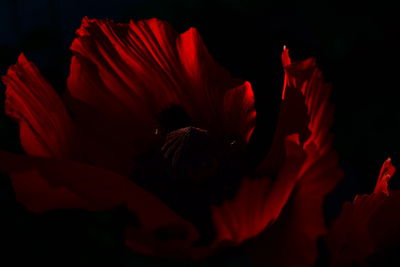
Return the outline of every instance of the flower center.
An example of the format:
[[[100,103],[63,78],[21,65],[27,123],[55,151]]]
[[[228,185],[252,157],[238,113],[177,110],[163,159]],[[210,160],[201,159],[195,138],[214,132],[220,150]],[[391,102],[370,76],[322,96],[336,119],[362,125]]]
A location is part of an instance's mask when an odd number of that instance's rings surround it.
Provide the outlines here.
[[[228,139],[224,140],[213,136],[206,130],[193,126],[191,119],[181,107],[173,106],[159,115],[160,128],[156,129],[155,134],[159,135],[159,142],[137,159],[137,166],[132,178],[136,183],[158,197],[179,214],[193,223],[201,233],[202,238],[198,244],[206,244],[214,239],[214,226],[211,219],[211,205],[218,204],[227,199],[233,198],[238,187],[243,174],[242,159],[243,146],[239,139]]]
[[[198,184],[210,177],[214,175],[218,167],[218,161],[216,155],[216,145],[214,144],[209,136],[207,131],[196,127],[189,126],[175,130],[167,134],[165,141],[161,148],[164,158],[169,166],[173,176],[183,181],[190,179],[190,183]]]

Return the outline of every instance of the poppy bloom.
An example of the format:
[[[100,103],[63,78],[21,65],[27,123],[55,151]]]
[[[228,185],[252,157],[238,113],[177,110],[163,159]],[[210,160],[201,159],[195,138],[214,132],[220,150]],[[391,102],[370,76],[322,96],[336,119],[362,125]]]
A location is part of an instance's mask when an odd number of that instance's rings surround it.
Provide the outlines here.
[[[398,211],[400,204],[400,190],[389,190],[389,182],[396,170],[389,157],[382,166],[374,191],[370,194],[356,195],[353,202],[346,202],[343,207],[341,213],[334,222],[330,231],[326,238],[327,243],[330,253],[330,266],[399,266],[398,253],[400,233],[400,217]]]
[[[19,122],[21,143],[27,155],[19,155],[0,150],[0,170],[9,174],[18,200],[33,212],[43,212],[56,209],[75,208],[94,211],[114,209],[122,205],[127,211],[125,235],[126,244],[135,251],[160,257],[200,259],[227,245],[237,245],[259,234],[277,219],[286,204],[292,206],[287,234],[279,239],[283,246],[300,245],[300,251],[293,251],[293,255],[300,255],[302,249],[307,250],[305,262],[313,262],[315,255],[315,239],[325,231],[322,214],[322,200],[342,176],[331,146],[332,137],[329,130],[334,112],[328,101],[330,86],[325,83],[314,59],[291,63],[286,47],[282,54],[285,76],[280,117],[270,151],[257,169],[249,172],[243,166],[243,155],[255,126],[254,96],[250,83],[234,78],[211,58],[196,29],[192,28],[180,35],[165,22],[155,19],[119,24],[106,20],[93,20],[85,18],[71,47],[73,54],[65,95],[60,98],[34,65],[21,54],[17,63],[9,69],[3,80],[6,86],[6,113]]]

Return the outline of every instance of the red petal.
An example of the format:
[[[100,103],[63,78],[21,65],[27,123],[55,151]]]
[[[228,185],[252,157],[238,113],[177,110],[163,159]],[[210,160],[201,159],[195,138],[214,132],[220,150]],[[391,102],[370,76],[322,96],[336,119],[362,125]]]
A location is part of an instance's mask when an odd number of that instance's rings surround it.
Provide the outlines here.
[[[3,77],[3,81],[6,86],[6,103],[5,108],[7,114],[15,119],[19,122],[21,143],[26,152],[31,155],[51,157],[66,158],[72,157],[74,144],[72,138],[74,138],[71,120],[68,115],[61,100],[50,85],[41,75],[38,69],[21,54],[16,65],[9,68],[6,75]]]
[[[323,203],[326,196],[343,176],[338,164],[336,153],[332,149],[332,136],[329,131],[332,123],[333,110],[328,101],[331,87],[324,83],[321,72],[318,68],[314,59],[291,63],[286,47],[282,55],[285,72],[285,82],[280,117],[271,150],[257,172],[272,175],[279,173],[285,157],[282,153],[283,141],[286,136],[293,133],[299,133],[306,156],[298,175],[297,185],[283,214],[272,229],[264,234],[265,240],[262,236],[258,242],[267,246],[272,242],[276,243],[270,253],[259,254],[255,253],[258,262],[269,261],[278,266],[310,266],[314,263],[317,253],[317,238],[326,232],[323,214]],[[274,233],[273,241],[267,239],[272,230],[279,233]],[[289,253],[290,257],[283,256]]]
[[[330,251],[331,266],[353,266],[356,264],[365,265],[370,260],[372,255],[394,244],[398,246],[398,241],[400,237],[400,226],[399,228],[400,217],[397,211],[400,205],[400,191],[388,191],[388,182],[395,172],[395,168],[389,159],[383,164],[374,192],[368,195],[357,195],[353,202],[346,202],[343,207],[341,214],[335,220],[326,238],[327,244]],[[382,266],[385,264],[381,262]]]
[[[200,127],[223,136],[235,136],[248,140],[254,128],[256,112],[254,106],[254,97],[251,84],[237,79],[233,79],[228,72],[215,62],[208,52],[196,28],[192,28],[180,35],[177,41],[178,45],[178,51],[183,68],[184,78],[187,82],[186,86],[181,89],[181,96],[180,101],[189,114]]]
[[[381,192],[387,195],[389,195],[388,188],[388,183],[391,178],[394,174],[396,170],[396,168],[391,164],[391,160],[389,157],[384,163],[381,169],[376,186],[374,190],[374,193],[378,193]]]
[[[233,200],[224,202],[221,206],[212,206],[212,212],[213,220],[217,234],[216,239],[209,245],[205,247],[193,247],[185,240],[181,241],[177,240],[173,240],[165,242],[150,239],[151,233],[140,237],[148,242],[128,242],[129,246],[146,254],[151,254],[166,257],[200,259],[209,256],[218,249],[225,246],[236,245],[247,239],[255,236],[264,230],[264,228],[274,222],[277,218],[291,193],[298,178],[299,169],[304,158],[304,155],[299,145],[298,136],[293,135],[287,138],[286,149],[287,161],[278,179],[273,182],[269,179],[264,177],[255,179],[245,178],[242,182],[240,189],[236,196]],[[138,235],[133,230],[130,234]]]
[[[81,199],[82,208],[93,210],[98,210],[111,209],[120,205],[126,205],[130,211],[136,213],[142,225],[142,231],[151,232],[167,225],[175,224],[185,226],[188,232],[187,243],[196,239],[198,235],[194,227],[176,214],[161,201],[126,178],[107,170],[97,168],[80,163],[53,159],[34,157],[30,157],[14,154],[0,150],[0,171],[11,174],[12,179],[19,179],[12,181],[22,185],[15,189],[21,189],[16,193],[20,195],[20,201],[30,201],[29,195],[30,191],[36,191],[35,194],[39,194],[42,189],[49,189],[44,193],[54,196],[56,192],[64,191],[64,187]],[[42,203],[49,206],[41,206],[38,208],[42,210],[53,208],[66,208],[65,202],[61,207]],[[29,178],[28,173],[37,173],[33,178]],[[20,179],[26,177],[29,179],[25,181]],[[74,208],[77,206],[72,204],[70,208]],[[31,203],[24,202],[29,207]],[[24,177],[20,174],[26,174]],[[27,186],[33,186],[28,189]],[[39,205],[38,202],[33,205]]]
[[[389,252],[395,248],[395,255],[394,257],[397,262],[397,267],[400,263],[398,256],[398,249],[400,237],[400,215],[398,211],[400,206],[400,190],[391,190],[389,194],[385,200],[382,204],[370,218],[368,225],[369,234],[374,243],[375,248],[375,252],[381,252],[384,256],[387,252],[386,257],[391,254]]]
[[[94,122],[85,128],[91,138],[98,136],[92,142],[102,148],[104,143],[112,143],[114,150],[110,148],[105,149],[111,158],[115,155],[123,155],[131,160],[141,149],[135,144],[147,144],[156,126],[155,116],[172,104],[181,105],[190,115],[198,127],[218,132],[226,126],[230,134],[243,135],[245,139],[251,131],[254,123],[254,112],[252,92],[249,84],[243,86],[244,82],[232,79],[229,74],[212,60],[195,28],[179,35],[167,23],[154,19],[124,24],[118,24],[104,20],[90,20],[85,17],[80,28],[77,32],[78,36],[70,47],[74,53],[68,85],[72,99],[81,103],[80,108],[75,104],[71,107],[84,126],[89,119]],[[114,139],[110,140],[111,133],[119,133]],[[231,95],[224,96],[228,90]]]
[[[342,179],[343,175],[342,171],[338,167],[338,160],[336,154],[332,152],[321,156],[317,156],[306,149],[307,156],[298,183],[290,200],[287,204],[287,215],[282,215],[281,221],[278,218],[277,225],[282,227],[282,238],[281,250],[290,253],[291,257],[278,257],[277,261],[284,266],[313,266],[317,256],[317,239],[327,232],[324,218],[323,209],[324,201],[327,194],[333,190],[338,180]]]
[[[221,206],[213,207],[213,218],[218,233],[217,242],[226,241],[230,241],[237,244],[262,232],[266,227],[276,220],[292,192],[297,180],[300,168],[304,159],[304,156],[299,143],[298,136],[294,135],[287,137],[286,143],[286,160],[281,172],[275,181],[265,177],[257,178],[248,178],[244,179],[237,195],[232,201],[227,201]]]
[[[90,163],[102,168],[106,168],[124,174],[129,174],[134,166],[134,158],[148,147],[150,141],[154,139],[154,129],[156,124],[153,119],[140,104],[132,104],[130,108],[122,105],[118,98],[105,87],[96,66],[88,60],[80,55],[77,55],[72,58],[70,75],[68,79],[69,95],[66,95],[66,100],[68,105],[74,113],[75,117],[75,122],[80,135],[83,139],[82,146],[85,154],[84,156]]]
[[[233,133],[237,133],[248,142],[254,129],[255,125],[256,112],[254,108],[254,96],[252,88],[250,83],[246,82],[241,86],[228,90],[224,97],[224,108],[223,117],[221,121],[220,129],[225,130],[222,134],[226,134],[230,135]]]
[[[25,170],[23,171],[10,174],[17,201],[24,204],[27,209],[33,212],[43,212],[58,209],[71,209],[75,208],[84,209],[89,209],[89,204],[64,186],[59,186],[55,187],[51,185],[45,180],[41,176],[36,170]]]

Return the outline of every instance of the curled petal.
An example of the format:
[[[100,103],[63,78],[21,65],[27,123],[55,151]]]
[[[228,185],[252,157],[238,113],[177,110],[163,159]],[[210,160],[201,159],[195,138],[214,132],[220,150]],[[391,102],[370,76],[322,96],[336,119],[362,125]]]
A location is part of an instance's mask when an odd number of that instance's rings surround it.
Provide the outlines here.
[[[388,187],[388,183],[394,174],[396,170],[396,168],[391,164],[391,160],[389,157],[384,163],[381,169],[374,191],[375,194],[381,192],[387,195],[389,195]]]
[[[333,109],[328,100],[332,86],[324,82],[322,74],[313,58],[297,62],[291,62],[286,46],[282,55],[282,60],[285,73],[283,96],[278,124],[270,152],[256,171],[259,176],[279,177],[286,156],[282,153],[285,137],[294,133],[299,135],[300,143],[306,156],[297,174],[296,184],[292,194],[281,216],[272,227],[270,231],[266,231],[254,244],[260,247],[272,247],[268,253],[259,249],[254,254],[255,262],[260,262],[261,266],[269,261],[275,266],[312,266],[316,260],[317,252],[317,238],[324,234],[326,230],[323,213],[323,204],[326,196],[344,175],[338,165],[337,155],[332,148],[332,136],[330,132],[333,116]],[[256,246],[249,243],[249,248]],[[288,253],[292,257],[285,257]],[[271,245],[273,241],[276,245]]]

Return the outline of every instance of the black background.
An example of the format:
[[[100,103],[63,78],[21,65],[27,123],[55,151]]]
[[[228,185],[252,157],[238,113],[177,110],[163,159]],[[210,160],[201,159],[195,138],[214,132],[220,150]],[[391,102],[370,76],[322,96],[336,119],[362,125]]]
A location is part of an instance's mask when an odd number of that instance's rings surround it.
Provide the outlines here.
[[[335,135],[335,148],[339,153],[341,165],[346,173],[346,178],[326,200],[326,217],[328,223],[338,214],[343,201],[352,199],[356,193],[368,193],[372,190],[382,163],[389,155],[400,167],[400,103],[397,98],[398,85],[399,31],[394,7],[382,1],[377,4],[311,1],[305,2],[238,0],[129,0],[64,0],[0,0],[0,75],[4,75],[7,68],[15,62],[19,53],[24,52],[30,60],[36,63],[44,75],[60,93],[64,90],[71,54],[68,48],[83,16],[94,18],[111,18],[121,22],[156,17],[166,20],[181,32],[193,26],[198,28],[212,55],[235,76],[248,80],[253,84],[258,115],[257,128],[252,144],[253,160],[255,164],[265,154],[270,143],[278,111],[283,76],[280,57],[283,44],[288,46],[293,59],[304,59],[311,56],[316,56],[327,80],[333,84],[333,94],[330,101],[337,107],[333,131]],[[2,175],[0,182],[0,244],[5,245],[0,251],[0,266],[10,266],[39,264],[62,266],[191,266],[190,263],[179,263],[155,260],[125,250],[118,235],[118,222],[108,213],[91,214],[80,211],[61,211],[40,215],[30,214],[16,202],[7,177]],[[17,126],[0,111],[0,145],[2,149],[20,151]],[[240,250],[232,251],[197,264],[196,266],[250,266],[244,253]],[[4,86],[0,85],[2,110],[4,99]],[[393,188],[399,188],[398,175],[392,183]]]

